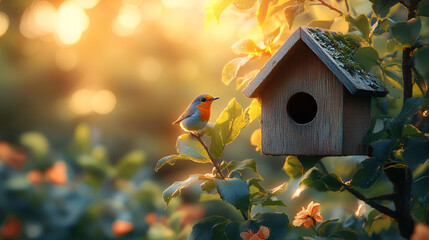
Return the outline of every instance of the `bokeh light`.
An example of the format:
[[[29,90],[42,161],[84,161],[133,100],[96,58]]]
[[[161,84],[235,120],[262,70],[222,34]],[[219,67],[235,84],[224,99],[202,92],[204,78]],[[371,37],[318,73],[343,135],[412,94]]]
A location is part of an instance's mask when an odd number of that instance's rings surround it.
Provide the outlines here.
[[[20,26],[20,30],[23,35],[28,38],[33,38],[43,36],[47,34],[51,33],[55,31],[57,26],[57,11],[54,5],[47,1],[37,1],[28,8],[25,11],[21,18]]]
[[[2,12],[0,12],[0,36],[4,35],[7,30],[9,26],[9,19],[7,15]]]
[[[147,21],[152,21],[157,19],[161,16],[163,9],[163,7],[160,2],[156,1],[147,1],[141,5],[141,8],[142,18]]]
[[[70,1],[64,1],[60,6],[58,10],[58,18],[57,33],[59,38],[62,43],[69,45],[74,44],[79,41],[84,30],[86,30],[89,25],[89,20],[85,12],[79,5],[74,2]]]
[[[110,91],[106,90],[101,90],[94,94],[91,99],[91,106],[93,111],[99,114],[105,114],[109,113],[115,108],[116,104],[116,98],[114,94]]]
[[[91,90],[85,89],[80,89],[74,93],[70,99],[69,104],[70,107],[73,112],[77,114],[86,114],[91,112],[92,108],[90,103],[93,96],[93,92]]]
[[[125,5],[121,7],[121,8],[118,15],[118,20],[121,25],[126,28],[132,29],[137,27],[140,24],[141,20],[141,15],[140,11],[136,6],[132,5]]]
[[[98,4],[100,0],[74,0],[77,4],[83,8],[88,9],[90,9],[94,7]]]

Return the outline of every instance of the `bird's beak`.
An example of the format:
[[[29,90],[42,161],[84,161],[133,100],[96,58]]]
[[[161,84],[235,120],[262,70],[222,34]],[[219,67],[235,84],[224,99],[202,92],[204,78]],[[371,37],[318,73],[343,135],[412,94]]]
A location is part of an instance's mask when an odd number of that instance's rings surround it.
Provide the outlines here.
[[[219,99],[219,97],[215,97],[211,98],[211,102],[212,101]]]

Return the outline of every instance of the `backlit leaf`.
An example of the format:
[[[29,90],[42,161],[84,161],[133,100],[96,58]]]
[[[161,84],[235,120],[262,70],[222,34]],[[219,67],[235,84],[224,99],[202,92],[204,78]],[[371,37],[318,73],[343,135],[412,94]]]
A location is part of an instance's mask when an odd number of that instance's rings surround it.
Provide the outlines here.
[[[352,26],[359,30],[363,37],[368,40],[369,38],[370,30],[370,26],[369,21],[367,16],[363,14],[361,14],[354,18],[349,15],[346,18],[347,21],[351,23]]]
[[[261,105],[260,101],[256,98],[252,100],[252,101],[248,108],[245,109],[244,116],[246,124],[248,124],[255,120],[256,119],[261,115]]]
[[[177,160],[186,160],[190,159],[189,156],[185,155],[169,155],[159,160],[155,168],[155,171],[157,171],[165,165],[167,164],[172,165],[174,165]]]
[[[251,138],[250,140],[252,145],[256,147],[256,149],[254,150],[259,151],[261,148],[261,129],[259,129],[261,128],[257,129],[252,133]]]
[[[258,6],[256,13],[256,18],[259,26],[261,29],[265,21],[269,5],[269,2],[270,4],[271,0],[261,0]]]
[[[420,18],[414,18],[412,19],[411,19],[406,22],[400,22],[396,23],[391,26],[392,35],[393,39],[400,43],[404,46],[407,47],[411,47],[415,42],[419,36],[421,28],[421,22]]]
[[[229,85],[230,82],[235,79],[240,68],[246,64],[251,58],[252,57],[243,57],[241,58],[237,58],[233,59],[230,61],[223,67],[222,72],[222,81],[225,85]]]
[[[257,165],[254,159],[247,159],[246,160],[240,161],[230,161],[228,168],[229,172],[238,171],[243,171],[247,169],[251,170],[252,171],[256,174],[259,179],[263,179],[262,178],[259,174],[257,169]]]
[[[398,3],[398,0],[371,0],[369,1],[373,3],[372,7],[376,15],[381,18],[385,18],[389,12],[391,7],[392,7]]]
[[[238,89],[246,85],[255,78],[255,77],[259,72],[259,70],[254,70],[250,72],[245,74],[244,76],[238,77],[236,82],[237,88]]]
[[[414,56],[415,66],[417,70],[424,78],[429,79],[429,47],[422,47],[424,48],[419,48],[414,54]],[[429,7],[429,2],[428,5]]]
[[[206,15],[213,15],[216,21],[219,22],[220,18],[221,15],[226,8],[233,3],[233,0],[210,0],[210,5],[207,9],[206,7]],[[207,21],[206,24],[208,23]]]
[[[264,34],[263,37],[263,41],[265,46],[267,47],[271,45],[271,44],[276,38],[279,34],[281,30],[279,26],[278,28],[277,28],[273,31],[267,34]]]
[[[278,195],[282,193],[286,190],[287,186],[287,184],[289,183],[285,182],[280,185],[271,189],[270,191],[269,189],[269,193],[273,195]]]
[[[301,163],[297,157],[295,156],[287,156],[284,164],[283,169],[291,178],[297,178],[302,176],[303,174],[303,167]]]
[[[260,55],[258,54],[260,54],[264,51],[258,46],[256,44],[253,40],[249,39],[241,39],[233,44],[232,47],[232,51],[237,54]]]
[[[372,47],[362,47],[357,50],[353,56],[353,60],[355,61],[367,71],[370,71],[373,66],[377,66],[379,64],[378,59],[379,59],[379,55],[377,51]]]
[[[214,158],[219,159],[222,154],[224,147],[235,139],[244,125],[245,124],[243,111],[241,105],[234,99],[232,99],[227,106],[220,115],[216,121],[212,129],[207,133],[211,136],[210,152]]]
[[[292,26],[294,21],[295,17],[300,14],[304,11],[304,5],[302,4],[295,4],[291,6],[286,8],[284,12],[285,16],[289,26],[289,28],[290,30]]]
[[[249,9],[253,7],[255,5],[256,1],[257,0],[234,0],[233,2],[234,6],[235,6],[240,9],[243,10]]]
[[[195,162],[201,163],[205,163],[210,162],[210,159],[206,151],[200,142],[194,137],[189,134],[182,134],[178,139],[176,144],[176,148],[179,154],[186,155],[190,158],[189,159]]]
[[[191,175],[187,180],[183,181],[178,181],[174,183],[163,192],[163,197],[164,201],[168,204],[172,198],[179,196],[181,193],[182,189],[187,187],[192,183],[196,181],[198,181],[199,175],[195,174],[197,175]]]

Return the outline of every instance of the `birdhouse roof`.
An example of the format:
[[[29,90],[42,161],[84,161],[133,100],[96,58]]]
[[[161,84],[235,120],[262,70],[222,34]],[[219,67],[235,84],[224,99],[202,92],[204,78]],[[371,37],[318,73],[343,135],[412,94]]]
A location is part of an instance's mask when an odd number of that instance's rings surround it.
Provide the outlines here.
[[[268,61],[252,81],[247,86],[243,91],[247,97],[258,97],[266,84],[281,70],[282,66],[290,61],[294,61],[294,55],[299,54],[299,51],[293,51],[300,42],[304,42],[334,74],[353,95],[364,96],[385,96],[388,92],[380,80],[372,74],[365,71],[352,59],[350,54],[354,53],[360,46],[357,42],[342,35],[324,29],[304,27],[299,27],[289,38]]]

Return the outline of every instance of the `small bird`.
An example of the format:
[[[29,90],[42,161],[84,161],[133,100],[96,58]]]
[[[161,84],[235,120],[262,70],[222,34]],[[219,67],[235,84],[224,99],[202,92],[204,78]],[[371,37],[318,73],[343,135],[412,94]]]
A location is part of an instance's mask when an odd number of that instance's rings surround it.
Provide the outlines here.
[[[203,94],[198,96],[197,96],[187,108],[184,112],[173,124],[179,124],[186,131],[197,131],[203,129],[206,125],[210,117],[211,105],[213,101],[219,99],[218,97],[213,97],[207,94]]]

